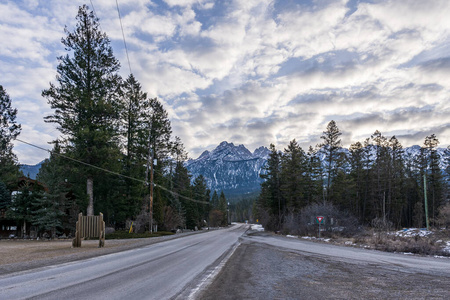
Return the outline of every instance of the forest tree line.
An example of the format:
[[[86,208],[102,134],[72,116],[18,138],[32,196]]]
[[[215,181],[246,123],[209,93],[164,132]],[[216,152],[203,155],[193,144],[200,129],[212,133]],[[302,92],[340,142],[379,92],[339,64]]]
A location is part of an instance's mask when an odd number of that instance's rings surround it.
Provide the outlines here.
[[[424,180],[426,184],[429,222],[439,227],[444,206],[448,204],[450,170],[449,166],[450,146],[446,148],[443,158],[439,156],[437,149],[439,142],[437,137],[433,134],[426,137],[418,155],[406,154],[399,140],[394,136],[390,138],[385,137],[378,130],[363,142],[352,143],[347,152],[342,146],[339,129],[334,121],[330,121],[321,138],[323,143],[304,151],[294,139],[282,152],[276,149],[274,145],[270,146],[270,154],[265,172],[262,176],[265,180],[261,186],[261,193],[256,203],[256,213],[267,229],[289,231],[293,222],[298,225],[312,222],[311,216],[304,213],[313,206],[334,207],[329,217],[342,222],[349,218],[355,218],[360,225],[378,226],[383,223],[385,228],[413,227],[425,227],[424,190]],[[440,163],[447,166],[445,170],[441,170]],[[326,213],[316,209],[315,214]]]
[[[120,64],[114,56],[108,36],[100,30],[99,21],[85,4],[78,9],[76,28],[71,32],[66,26],[62,43],[68,54],[58,57],[56,81],[41,93],[53,110],[52,114],[44,117],[45,122],[56,124],[61,136],[52,142],[53,146],[50,156],[41,167],[37,179],[42,185],[23,183],[18,193],[11,198],[11,191],[17,188],[17,179],[20,175],[18,160],[12,149],[12,142],[20,134],[21,128],[16,120],[17,109],[12,108],[9,96],[0,85],[2,116],[0,154],[0,208],[12,218],[25,225],[29,223],[38,227],[40,231],[62,231],[73,230],[79,212],[89,215],[103,213],[108,227],[125,228],[128,220],[141,221],[141,230],[148,229],[151,168],[153,171],[153,220],[162,230],[226,225],[227,202],[223,193],[219,196],[215,190],[212,196],[202,175],[191,182],[191,176],[183,164],[188,157],[180,138],[173,136],[168,113],[158,99],[149,97],[132,73],[125,79],[119,75]]]

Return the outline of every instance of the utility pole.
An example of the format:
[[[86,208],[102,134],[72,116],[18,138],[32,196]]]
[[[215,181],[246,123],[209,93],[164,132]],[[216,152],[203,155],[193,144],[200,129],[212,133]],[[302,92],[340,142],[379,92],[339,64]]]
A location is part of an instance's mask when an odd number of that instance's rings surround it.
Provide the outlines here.
[[[154,161],[153,163],[154,157],[154,151],[151,151],[151,161],[150,180],[150,233],[153,233],[153,171],[154,165],[153,167]]]
[[[426,222],[427,232],[429,229],[429,225],[428,212],[427,197],[427,193],[426,178],[426,174],[424,174],[424,194],[425,210]]]
[[[152,122],[153,118],[151,118],[150,124],[149,135],[148,148],[149,150],[147,164],[146,173],[146,177],[145,181],[148,186],[149,182],[148,184],[148,179],[149,167],[150,169],[150,191],[149,212],[149,232],[152,233],[153,231],[152,222],[153,224],[153,170],[153,152],[151,146],[152,125]]]

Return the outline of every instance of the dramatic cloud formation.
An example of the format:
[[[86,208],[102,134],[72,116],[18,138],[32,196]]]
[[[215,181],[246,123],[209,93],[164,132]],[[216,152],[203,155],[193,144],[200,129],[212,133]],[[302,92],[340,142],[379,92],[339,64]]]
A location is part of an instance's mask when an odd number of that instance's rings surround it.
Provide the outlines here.
[[[161,99],[169,113],[175,135],[180,136],[191,157],[196,157],[204,150],[214,147],[223,140],[245,145],[251,149],[272,143],[283,149],[294,137],[304,147],[317,144],[328,122],[333,119],[342,131],[344,145],[363,140],[378,129],[386,136],[396,135],[404,145],[423,144],[424,137],[434,132],[444,147],[450,143],[450,4],[447,0],[374,1],[344,0],[275,1],[251,0],[216,1],[208,0],[119,0],[132,71],[150,96]],[[56,76],[56,57],[65,52],[60,40],[64,35],[64,25],[73,30],[80,1],[43,1],[23,0],[19,1],[3,1],[0,5],[0,71],[2,84],[19,110],[19,122],[23,124],[22,139],[50,149],[47,143],[59,134],[53,125],[44,123],[43,118],[52,111],[40,94]],[[115,1],[93,0],[85,3],[94,7],[102,28],[110,37],[116,56],[122,63],[121,73],[125,78],[129,73]],[[16,142],[15,150],[22,163],[36,163],[48,154]]]

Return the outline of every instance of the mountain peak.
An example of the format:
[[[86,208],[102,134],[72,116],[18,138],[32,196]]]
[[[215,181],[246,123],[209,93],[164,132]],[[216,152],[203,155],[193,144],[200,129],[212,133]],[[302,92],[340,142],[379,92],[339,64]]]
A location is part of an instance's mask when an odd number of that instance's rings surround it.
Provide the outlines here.
[[[253,152],[253,156],[255,157],[259,157],[262,158],[267,159],[270,153],[270,151],[267,147],[263,146],[262,146],[258,148]]]
[[[262,180],[260,176],[266,161],[266,157],[259,156],[269,152],[267,148],[263,147],[258,148],[259,150],[252,153],[242,144],[236,146],[235,144],[223,141],[215,149],[210,152],[206,151],[201,154],[198,158],[189,161],[186,166],[193,176],[192,179],[202,174],[206,180],[208,188],[218,191],[222,190],[226,193],[227,197],[232,194],[237,195],[251,193],[259,191]]]
[[[216,149],[227,148],[231,147],[235,147],[233,143],[229,143],[226,141],[222,141],[216,148]]]

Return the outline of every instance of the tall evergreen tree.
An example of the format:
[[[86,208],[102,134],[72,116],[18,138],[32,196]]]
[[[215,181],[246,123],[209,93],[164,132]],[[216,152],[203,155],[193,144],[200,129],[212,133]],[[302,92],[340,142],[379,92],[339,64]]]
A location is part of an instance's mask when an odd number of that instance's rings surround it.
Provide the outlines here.
[[[280,155],[275,146],[271,143],[269,157],[266,165],[264,169],[264,173],[259,176],[265,180],[261,185],[261,192],[258,199],[258,205],[259,215],[261,216],[264,227],[270,230],[280,230],[283,224],[284,214],[283,216],[284,209],[283,205],[284,201],[281,191],[281,160]]]
[[[216,190],[214,190],[211,200],[211,205],[213,209],[218,209],[219,205],[219,196]]]
[[[194,198],[199,201],[209,203],[210,197],[210,192],[207,186],[206,181],[203,175],[199,175],[194,181],[192,186]],[[210,209],[210,205],[197,202],[195,203],[197,207],[198,217],[198,226],[201,227],[205,226],[204,222],[208,217]]]
[[[118,118],[120,78],[118,72],[120,65],[118,61],[114,56],[108,37],[100,31],[99,23],[93,12],[88,12],[88,6],[84,5],[79,8],[76,29],[72,33],[65,27],[66,37],[61,40],[66,50],[73,53],[58,58],[59,64],[57,68],[57,84],[50,83],[50,88],[41,92],[54,110],[53,114],[45,117],[45,121],[58,124],[58,129],[62,133],[66,152],[75,158],[92,165],[114,169],[111,163],[116,162],[119,156],[118,143]],[[80,176],[84,176],[86,181],[88,201],[87,214],[91,216],[94,212],[94,201],[93,188],[94,178],[99,175],[93,168],[79,168]]]
[[[183,218],[185,218],[186,222],[185,226],[190,229],[194,229],[195,226],[197,226],[196,209],[196,205],[192,202],[186,199],[185,197],[190,198],[192,198],[192,191],[190,183],[191,176],[181,160],[176,163],[175,171],[172,178],[173,184],[173,191],[179,195],[184,196],[184,197],[180,197],[176,196],[177,201],[181,202],[182,212],[184,212]]]
[[[427,174],[427,191],[429,196],[428,198],[430,202],[428,206],[429,210],[429,215],[431,219],[435,219],[437,217],[439,206],[443,203],[444,197],[444,183],[443,178],[440,167],[440,158],[437,152],[437,146],[439,145],[439,141],[435,135],[436,134],[431,135],[426,137],[424,142],[424,146],[426,150],[426,158],[428,167]]]
[[[222,212],[223,216],[222,225],[224,226],[228,225],[229,220],[229,216],[228,205],[227,200],[223,191],[222,190],[219,197],[219,201],[218,210]]]
[[[283,200],[285,199],[286,203],[281,203],[285,210],[286,209],[292,212],[297,212],[306,205],[306,187],[307,181],[305,177],[307,169],[307,162],[305,153],[295,140],[291,141],[281,157],[281,184],[280,188],[283,193]]]
[[[17,117],[17,109],[12,107],[12,103],[10,98],[5,89],[0,84],[0,179],[9,189],[13,188],[16,183],[16,180],[20,173],[16,155],[12,151],[13,146],[12,142],[20,133],[21,129],[21,125],[17,123],[16,119]]]
[[[145,165],[148,159],[150,132],[151,112],[150,99],[147,98],[147,94],[143,92],[140,84],[132,74],[131,74],[123,84],[123,108],[121,111],[123,142],[123,147],[125,154],[123,164],[123,172],[126,176],[134,178],[144,178],[145,174]],[[127,178],[124,181],[126,193],[126,202],[124,208],[127,212],[127,217],[132,217],[137,214],[142,205],[143,188],[142,184]]]
[[[21,187],[20,187],[18,192],[13,198],[9,208],[10,208],[7,212],[8,217],[14,219],[21,228],[21,235],[23,238],[27,231],[27,224],[32,221],[33,208],[32,204],[37,196],[37,190],[33,191],[33,187],[30,181],[25,181]]]
[[[376,151],[376,155],[373,167],[374,171],[374,177],[373,188],[370,201],[374,213],[374,217],[381,218],[386,221],[387,212],[386,209],[386,200],[387,182],[385,179],[388,174],[388,170],[390,162],[390,158],[388,150],[388,145],[387,138],[382,135],[380,131],[376,130],[371,136],[372,144]]]
[[[45,160],[38,173],[37,180],[45,185],[47,189],[34,204],[34,205],[39,212],[35,213],[34,219],[39,222],[38,226],[43,230],[53,230],[60,226],[64,230],[75,230],[75,226],[78,216],[79,211],[78,206],[73,196],[71,196],[71,191],[70,187],[73,180],[71,172],[71,167],[64,158],[59,156],[61,150],[58,143],[54,143],[54,147],[49,159]],[[50,220],[46,214],[47,209],[50,215],[54,216],[55,220]]]
[[[0,181],[0,212],[6,210],[9,206],[11,203],[11,194],[4,183]]]
[[[355,196],[352,202],[351,207],[351,211],[353,215],[357,216],[360,221],[363,221],[363,210],[364,188],[364,151],[363,144],[359,142],[351,144],[349,149],[350,153],[351,173],[352,178],[355,185]]]
[[[326,131],[323,132],[321,139],[323,139],[323,143],[320,144],[325,155],[326,165],[326,175],[327,179],[326,182],[327,200],[329,201],[332,196],[331,184],[333,179],[336,175],[337,171],[335,167],[338,156],[339,151],[342,147],[340,136],[342,135],[334,120],[333,120],[328,123]]]
[[[318,151],[311,146],[310,146],[307,155],[306,153],[307,159],[307,169],[305,174],[307,183],[306,184],[306,190],[305,192],[306,202],[308,205],[312,203],[317,202],[321,200],[324,201],[323,196],[323,170],[321,162],[318,156]]]
[[[388,183],[389,194],[388,199],[388,213],[391,221],[400,225],[402,218],[402,212],[406,207],[405,186],[404,182],[405,178],[404,166],[405,164],[403,159],[404,151],[402,146],[398,139],[394,136],[389,139],[390,165],[389,173],[390,177]]]
[[[62,227],[62,219],[65,214],[60,209],[60,204],[58,195],[51,194],[44,192],[40,192],[35,194],[35,198],[34,196],[31,203],[32,209],[32,213],[30,219],[31,223],[38,228],[38,232],[42,232],[51,231],[51,237],[54,238],[56,234]]]

